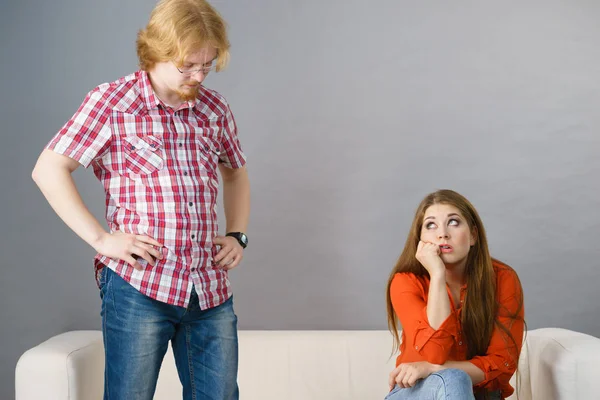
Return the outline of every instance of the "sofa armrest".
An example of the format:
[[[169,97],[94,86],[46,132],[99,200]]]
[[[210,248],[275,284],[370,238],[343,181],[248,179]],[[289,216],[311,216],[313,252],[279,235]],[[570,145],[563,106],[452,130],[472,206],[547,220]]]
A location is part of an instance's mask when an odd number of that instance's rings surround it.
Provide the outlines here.
[[[25,352],[20,358],[17,364],[15,380],[16,400],[36,400],[40,399],[57,400],[65,400],[102,399],[103,391],[104,357],[102,335],[100,331],[72,331],[55,336]]]
[[[600,357],[600,339],[586,334],[559,328],[543,328],[527,332],[531,337],[527,339],[529,363],[529,374],[533,399],[557,400],[586,399],[598,398],[598,377],[597,368]]]

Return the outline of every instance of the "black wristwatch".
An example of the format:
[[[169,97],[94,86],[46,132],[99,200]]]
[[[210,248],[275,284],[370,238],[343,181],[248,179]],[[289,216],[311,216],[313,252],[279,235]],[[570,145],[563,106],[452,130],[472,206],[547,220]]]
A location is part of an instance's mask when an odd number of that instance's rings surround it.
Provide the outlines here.
[[[245,233],[239,232],[230,232],[226,234],[226,236],[230,236],[235,238],[238,241],[242,248],[246,248],[248,244],[248,238]]]

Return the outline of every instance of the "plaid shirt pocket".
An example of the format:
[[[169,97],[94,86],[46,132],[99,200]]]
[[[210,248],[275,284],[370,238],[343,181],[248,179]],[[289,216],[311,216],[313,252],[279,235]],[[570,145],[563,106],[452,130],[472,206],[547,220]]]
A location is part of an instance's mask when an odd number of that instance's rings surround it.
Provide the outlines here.
[[[217,171],[217,166],[220,161],[221,150],[221,146],[219,142],[213,139],[205,137],[198,136],[195,141],[197,152],[201,163],[204,169],[210,177],[216,178]]]
[[[125,157],[125,166],[128,172],[137,175],[148,175],[153,173],[162,169],[164,165],[163,143],[161,138],[151,135],[138,136],[128,135],[122,138]]]

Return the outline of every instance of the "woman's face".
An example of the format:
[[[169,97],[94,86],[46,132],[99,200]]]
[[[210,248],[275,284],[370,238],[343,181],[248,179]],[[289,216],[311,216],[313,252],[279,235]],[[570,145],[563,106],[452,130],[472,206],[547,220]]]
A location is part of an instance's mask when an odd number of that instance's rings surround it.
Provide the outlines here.
[[[475,244],[476,239],[465,218],[456,207],[448,204],[435,204],[426,209],[421,232],[421,241],[432,243],[440,246],[440,256],[443,262],[447,265],[455,265],[466,261],[471,246]]]

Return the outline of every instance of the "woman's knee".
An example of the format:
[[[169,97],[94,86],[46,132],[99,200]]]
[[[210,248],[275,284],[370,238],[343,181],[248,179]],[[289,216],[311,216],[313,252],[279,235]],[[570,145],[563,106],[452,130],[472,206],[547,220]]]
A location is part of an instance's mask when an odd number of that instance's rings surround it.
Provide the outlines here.
[[[472,382],[470,377],[465,371],[458,369],[454,368],[450,368],[434,373],[440,376],[444,380],[467,384],[467,385],[472,386]]]
[[[458,369],[446,369],[432,374],[440,378],[439,388],[443,393],[451,398],[462,398],[466,399],[473,398],[473,387],[472,380],[466,372]]]

